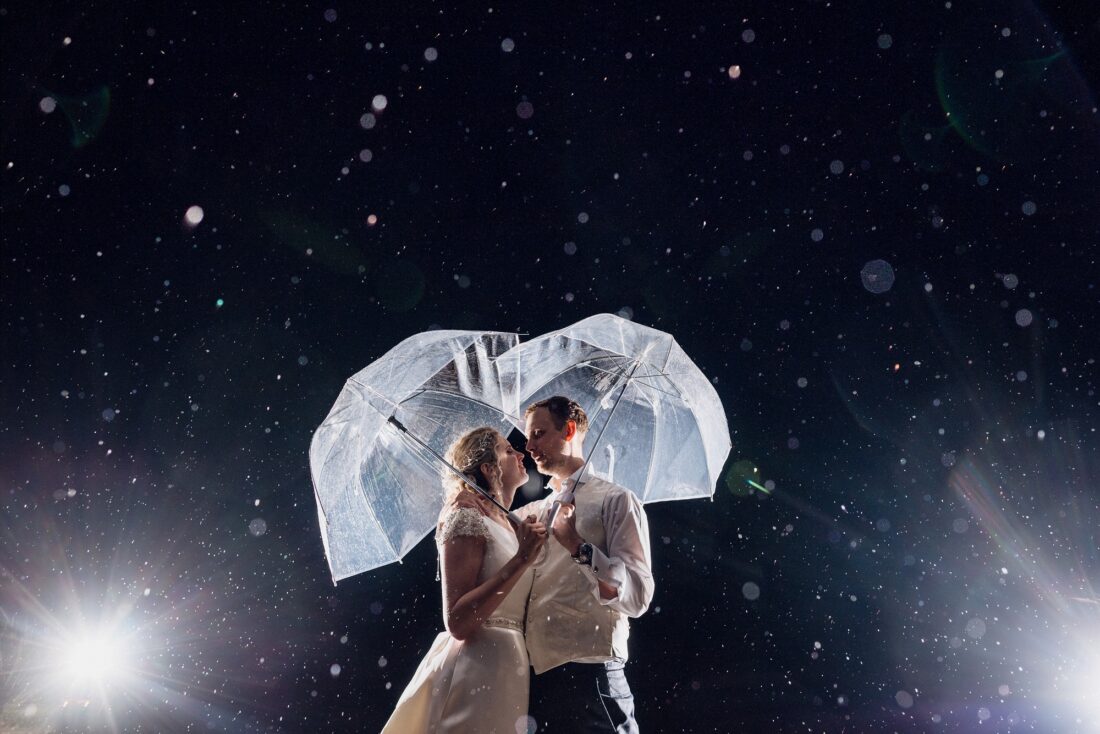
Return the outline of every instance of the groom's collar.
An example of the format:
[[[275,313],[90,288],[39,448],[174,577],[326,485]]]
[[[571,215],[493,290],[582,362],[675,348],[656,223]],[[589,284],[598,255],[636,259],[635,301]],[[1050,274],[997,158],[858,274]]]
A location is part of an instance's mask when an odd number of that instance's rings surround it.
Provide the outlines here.
[[[552,491],[559,492],[563,490],[563,484],[567,487],[572,487],[577,485],[581,473],[584,469],[584,465],[575,472],[564,480],[559,480],[555,477],[550,480],[549,485]]]

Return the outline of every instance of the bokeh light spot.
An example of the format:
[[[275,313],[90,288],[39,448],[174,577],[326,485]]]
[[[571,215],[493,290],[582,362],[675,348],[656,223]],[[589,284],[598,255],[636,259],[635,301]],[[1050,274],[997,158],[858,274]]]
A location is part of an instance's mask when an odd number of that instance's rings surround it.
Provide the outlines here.
[[[895,274],[891,265],[884,260],[876,259],[866,263],[861,271],[861,278],[864,288],[873,294],[881,294],[891,290],[895,280]]]
[[[727,487],[735,496],[746,496],[752,492],[754,482],[759,480],[759,471],[755,464],[748,460],[743,459],[735,462],[730,466],[725,475],[725,480]]]

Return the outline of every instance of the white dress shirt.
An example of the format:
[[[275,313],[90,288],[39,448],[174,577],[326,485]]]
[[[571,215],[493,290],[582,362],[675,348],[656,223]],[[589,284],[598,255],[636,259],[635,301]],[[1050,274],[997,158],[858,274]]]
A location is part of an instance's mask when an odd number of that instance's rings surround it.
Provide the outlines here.
[[[601,605],[610,607],[632,618],[638,618],[647,611],[654,595],[655,585],[651,567],[651,554],[647,516],[640,501],[631,491],[615,486],[623,491],[609,492],[604,499],[602,516],[606,535],[606,554],[597,544],[592,544],[592,564],[579,566],[584,575],[591,580],[592,593]],[[553,494],[520,510],[520,517],[524,516],[523,510],[541,502],[548,511],[555,501],[572,501],[573,490],[583,492],[584,480],[577,486],[580,469],[562,482],[563,487],[555,487],[555,479],[549,483]],[[616,596],[610,599],[602,598],[597,579],[618,590]]]

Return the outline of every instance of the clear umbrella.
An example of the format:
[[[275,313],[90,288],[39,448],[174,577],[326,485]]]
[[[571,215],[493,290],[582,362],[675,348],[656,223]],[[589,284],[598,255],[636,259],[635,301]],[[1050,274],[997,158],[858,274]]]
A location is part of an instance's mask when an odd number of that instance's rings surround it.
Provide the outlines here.
[[[439,330],[409,337],[348,380],[328,415],[313,437],[310,448],[310,463],[323,542],[334,582],[400,559],[434,528],[443,500],[442,473],[456,470],[444,461],[440,454],[464,433],[479,426],[493,426],[507,436],[514,423],[501,413],[502,395],[494,359],[518,343],[518,336],[509,333]]]
[[[712,496],[731,445],[724,411],[715,389],[670,334],[608,314],[599,314],[516,346],[498,358],[497,365],[503,391],[505,412],[522,417],[528,404],[557,394],[571,398],[583,407],[591,421],[585,443],[587,471],[609,477],[647,503]]]

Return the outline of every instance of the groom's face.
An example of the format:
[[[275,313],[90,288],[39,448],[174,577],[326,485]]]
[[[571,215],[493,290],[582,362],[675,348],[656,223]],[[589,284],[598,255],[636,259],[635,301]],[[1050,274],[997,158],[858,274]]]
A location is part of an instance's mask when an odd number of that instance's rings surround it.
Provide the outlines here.
[[[552,475],[555,469],[565,462],[567,442],[566,433],[569,427],[569,422],[565,423],[561,429],[557,427],[549,410],[545,408],[538,408],[527,415],[526,420],[525,432],[527,439],[526,450],[534,461],[539,472],[544,475]]]

